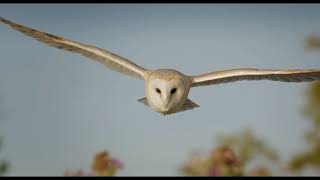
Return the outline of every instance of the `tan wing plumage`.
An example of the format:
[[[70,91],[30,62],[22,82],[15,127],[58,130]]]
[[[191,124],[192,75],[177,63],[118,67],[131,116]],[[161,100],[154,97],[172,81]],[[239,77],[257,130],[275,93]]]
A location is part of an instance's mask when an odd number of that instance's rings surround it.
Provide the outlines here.
[[[200,75],[194,76],[190,76],[192,83],[192,87],[210,85],[215,84],[226,83],[243,80],[270,80],[274,81],[293,82],[305,82],[317,80],[320,80],[320,69],[277,69],[279,70],[271,69],[233,69],[229,70],[226,70],[208,73]]]
[[[144,79],[145,72],[149,71],[135,64],[129,60],[120,56],[103,49],[88,45],[83,44],[75,41],[66,39],[62,37],[57,36],[43,32],[15,23],[0,17],[0,22],[1,22],[10,26],[14,29],[41,42],[48,44],[50,46],[80,54],[86,57],[101,63],[111,69],[125,74],[131,76],[133,76],[140,79]]]

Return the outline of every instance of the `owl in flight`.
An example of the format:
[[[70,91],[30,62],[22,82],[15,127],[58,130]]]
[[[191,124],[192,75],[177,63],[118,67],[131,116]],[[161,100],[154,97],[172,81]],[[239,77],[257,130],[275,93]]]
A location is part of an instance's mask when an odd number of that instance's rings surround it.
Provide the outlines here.
[[[223,83],[233,82],[243,80],[269,80],[287,82],[304,82],[320,80],[320,69],[256,69],[250,68],[223,70],[221,71],[211,72],[192,76],[183,74],[177,70],[169,69],[147,69],[142,67],[123,57],[103,49],[89,45],[84,44],[71,40],[43,32],[15,23],[0,17],[0,22],[1,22],[10,26],[14,29],[41,42],[45,43],[50,46],[80,54],[90,59],[98,62],[113,70],[139,79],[144,80],[145,96],[137,100],[153,110],[162,114],[171,114],[188,110],[195,108],[199,106],[188,98],[190,88],[194,87],[212,85]]]

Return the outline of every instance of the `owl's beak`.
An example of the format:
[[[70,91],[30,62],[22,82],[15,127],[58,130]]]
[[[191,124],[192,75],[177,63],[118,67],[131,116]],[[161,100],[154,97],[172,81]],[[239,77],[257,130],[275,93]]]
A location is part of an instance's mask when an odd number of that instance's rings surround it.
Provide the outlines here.
[[[168,107],[166,106],[168,105],[170,100],[170,96],[169,96],[165,93],[164,93],[161,98],[162,98],[162,102],[164,107]]]
[[[163,106],[166,107],[167,107],[167,106],[169,103],[169,99],[165,99],[163,102]]]

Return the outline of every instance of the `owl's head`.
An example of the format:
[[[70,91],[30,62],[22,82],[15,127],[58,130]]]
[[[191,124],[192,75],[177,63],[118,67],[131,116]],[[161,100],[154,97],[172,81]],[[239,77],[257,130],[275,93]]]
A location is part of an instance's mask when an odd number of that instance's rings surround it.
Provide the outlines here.
[[[173,70],[156,70],[151,74],[147,80],[145,85],[146,91],[146,96],[149,104],[151,108],[158,112],[165,113],[172,111],[181,107],[186,99],[188,95],[190,87],[186,80],[185,76],[178,72]]]

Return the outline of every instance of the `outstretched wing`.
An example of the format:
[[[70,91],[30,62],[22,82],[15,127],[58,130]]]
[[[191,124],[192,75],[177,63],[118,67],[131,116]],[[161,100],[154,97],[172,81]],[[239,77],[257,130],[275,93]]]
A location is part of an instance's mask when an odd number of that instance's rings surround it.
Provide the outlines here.
[[[144,79],[145,71],[149,71],[135,64],[129,60],[106,50],[89,45],[84,44],[71,40],[66,39],[62,37],[57,36],[36,30],[16,23],[10,21],[0,17],[0,22],[1,22],[10,26],[14,29],[41,42],[48,44],[50,46],[80,54],[86,57],[101,63],[111,69],[125,74],[131,76],[133,76],[140,79]]]
[[[279,70],[271,69],[232,69],[230,70],[226,70],[208,73],[200,75],[194,76],[190,76],[192,83],[192,87],[209,85],[222,83],[226,83],[238,81],[243,80],[270,80],[274,81],[293,82],[305,82],[317,80],[320,80],[320,69],[277,69]]]

